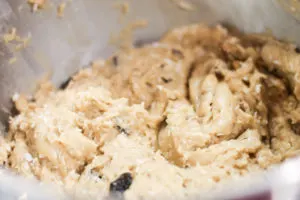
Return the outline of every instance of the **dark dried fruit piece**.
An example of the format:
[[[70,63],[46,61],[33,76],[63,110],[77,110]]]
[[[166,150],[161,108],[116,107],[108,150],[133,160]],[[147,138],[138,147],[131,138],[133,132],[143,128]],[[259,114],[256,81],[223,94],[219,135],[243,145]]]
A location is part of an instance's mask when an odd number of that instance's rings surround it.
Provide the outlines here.
[[[184,57],[183,53],[179,50],[175,49],[172,49],[172,54],[179,57],[181,59],[185,58]]]
[[[146,85],[149,87],[153,87],[151,83],[147,82],[146,81]]]
[[[217,71],[215,73],[216,78],[220,81],[222,81],[224,78],[224,76],[221,72]]]
[[[118,66],[119,62],[119,60],[117,56],[113,56],[112,59],[112,61],[114,66]]]
[[[290,119],[289,122],[289,123],[292,130],[296,135],[300,135],[300,123],[299,122],[297,123],[292,123]]]
[[[250,87],[250,83],[249,80],[242,79],[242,82],[248,87]]]
[[[165,66],[165,64],[161,64],[160,67],[161,68],[163,69]]]
[[[172,78],[168,78],[162,77],[161,78],[164,83],[168,83],[172,81]]]
[[[59,88],[63,90],[64,89],[66,89],[69,84],[72,80],[72,79],[70,76],[68,79],[61,84]]]
[[[123,174],[118,177],[120,178],[118,178],[110,184],[110,189],[109,187],[110,193],[122,193],[129,189],[132,183],[133,179],[131,174],[127,172],[128,173],[123,173]]]
[[[116,125],[116,129],[121,133],[127,135],[129,134],[128,131],[124,128],[118,125]]]

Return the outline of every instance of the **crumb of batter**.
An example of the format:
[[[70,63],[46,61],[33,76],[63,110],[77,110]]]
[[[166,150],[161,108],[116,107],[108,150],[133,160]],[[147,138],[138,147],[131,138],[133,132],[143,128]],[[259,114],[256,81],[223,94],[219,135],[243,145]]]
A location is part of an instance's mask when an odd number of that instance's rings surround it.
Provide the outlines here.
[[[11,65],[17,62],[17,57],[13,57],[9,59],[8,62],[10,65]]]
[[[1,136],[0,139],[0,165],[3,165],[4,166],[8,164],[7,161],[8,155],[9,157],[9,152],[11,152],[11,147],[10,142],[9,142],[4,138],[2,137],[4,136]],[[0,134],[2,135],[2,133]]]
[[[115,3],[114,6],[116,8],[120,10],[122,15],[124,15],[128,14],[129,10],[129,3],[127,2],[117,2],[119,3]]]
[[[45,5],[46,4],[46,0],[27,0],[27,1],[32,7],[33,12],[37,11],[38,9],[42,9]]]
[[[115,45],[121,49],[125,49],[132,48],[133,46],[133,32],[137,30],[137,29],[144,28],[148,25],[148,22],[145,20],[140,19],[142,20],[137,20],[128,24],[116,35],[111,35],[110,43],[114,45]]]
[[[17,36],[17,32],[16,28],[13,27],[9,32],[3,35],[3,39],[5,43],[7,43],[11,42],[15,40]]]
[[[57,16],[61,18],[64,17],[64,12],[66,7],[66,3],[64,2],[62,3],[60,3],[57,7]]]
[[[29,33],[27,37],[21,37],[21,36],[17,34],[17,29],[14,27],[8,31],[8,33],[3,34],[3,39],[5,43],[13,48],[17,51],[19,51],[27,47],[29,44],[31,37],[31,36]]]
[[[190,11],[195,10],[195,9],[194,5],[186,0],[171,0],[173,3],[181,9],[186,11]]]
[[[103,198],[107,196],[115,196],[127,199],[138,199],[142,198],[155,199],[159,196],[179,199],[196,194],[201,190],[219,187],[229,181],[243,177],[255,172],[260,172],[286,159],[300,154],[300,103],[299,74],[300,56],[293,45],[277,41],[269,36],[247,35],[237,36],[221,26],[209,27],[200,23],[174,29],[165,34],[160,41],[140,47],[122,49],[106,60],[95,61],[90,68],[81,70],[61,89],[57,89],[48,81],[41,83],[36,93],[31,97],[17,94],[12,97],[19,115],[10,118],[8,136],[0,139],[0,163],[24,176],[35,177],[44,182],[49,182],[61,185],[69,192],[77,196]]]

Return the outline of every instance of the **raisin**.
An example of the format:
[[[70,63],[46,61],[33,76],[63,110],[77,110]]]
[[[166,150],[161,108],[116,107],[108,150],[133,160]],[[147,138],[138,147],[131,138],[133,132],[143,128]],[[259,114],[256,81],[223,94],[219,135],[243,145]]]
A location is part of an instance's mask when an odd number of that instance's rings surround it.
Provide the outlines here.
[[[300,47],[296,47],[295,50],[296,53],[300,53]]]
[[[126,134],[124,135],[129,135],[128,131],[124,128],[118,125],[116,125],[116,129],[121,133]]]
[[[148,87],[152,87],[152,84],[148,82],[146,82],[146,84]]]
[[[59,88],[62,89],[66,89],[70,82],[71,82],[72,78],[71,77],[69,78],[61,84]]]
[[[242,79],[242,82],[248,87],[250,87],[250,84],[249,80],[246,80]]]
[[[161,78],[164,83],[168,83],[172,81],[172,79],[170,78],[161,77]]]
[[[249,157],[252,159],[256,158],[256,157],[255,153],[249,153]]]
[[[215,73],[216,78],[220,81],[222,81],[224,78],[224,76],[221,72],[217,71]]]
[[[110,185],[110,189],[109,187],[110,193],[122,193],[129,189],[131,185],[133,180],[132,176],[129,172],[121,174],[115,181],[113,181]]]
[[[117,56],[113,56],[112,59],[112,61],[114,66],[118,66],[119,62],[119,60]]]
[[[179,57],[181,59],[185,58],[184,57],[183,53],[179,50],[175,49],[172,49],[172,54]]]
[[[289,123],[292,130],[296,135],[300,135],[300,123],[299,122],[297,123],[292,123],[290,119],[289,122]]]

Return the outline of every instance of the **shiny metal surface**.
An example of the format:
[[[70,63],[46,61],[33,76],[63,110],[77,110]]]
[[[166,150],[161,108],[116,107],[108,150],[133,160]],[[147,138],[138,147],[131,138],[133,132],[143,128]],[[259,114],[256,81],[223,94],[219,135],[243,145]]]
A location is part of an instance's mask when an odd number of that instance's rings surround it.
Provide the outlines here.
[[[10,46],[0,41],[0,130],[4,130],[11,106],[10,97],[16,92],[25,92],[29,93],[33,91],[38,80],[48,73],[55,84],[60,84],[79,69],[89,64],[93,59],[110,55],[116,48],[109,43],[111,33],[115,33],[121,30],[124,24],[140,19],[146,19],[149,23],[147,27],[135,32],[135,42],[147,42],[155,40],[170,28],[181,25],[202,22],[210,24],[221,23],[230,24],[245,32],[262,32],[269,28],[275,36],[281,39],[287,39],[300,45],[300,24],[277,0],[194,0],[189,1],[196,7],[194,11],[188,12],[180,9],[169,0],[129,0],[130,10],[122,25],[119,20],[120,12],[113,8],[113,3],[121,1],[103,0],[79,0],[67,1],[64,19],[57,19],[56,6],[61,0],[52,0],[53,6],[48,6],[44,10],[32,13],[25,0],[0,0],[0,35],[4,34],[12,27],[16,28],[20,36],[26,36],[31,35],[31,40],[29,46],[23,50],[17,52]],[[276,199],[282,199],[283,195],[287,199],[296,199],[295,189],[300,180],[298,169],[300,165],[300,160],[296,159],[271,170],[262,175],[254,176],[214,192],[215,193],[202,194],[203,197],[221,199],[248,194],[271,191]],[[43,189],[36,189],[36,184],[32,183],[28,184],[24,179],[20,182],[19,178],[3,172],[0,178],[0,199],[13,199],[24,192],[23,185],[27,187],[26,191],[29,198],[37,199],[50,196]],[[15,63],[9,64],[12,57],[18,58]],[[57,193],[54,189],[51,194]],[[1,178],[4,173],[5,178]]]

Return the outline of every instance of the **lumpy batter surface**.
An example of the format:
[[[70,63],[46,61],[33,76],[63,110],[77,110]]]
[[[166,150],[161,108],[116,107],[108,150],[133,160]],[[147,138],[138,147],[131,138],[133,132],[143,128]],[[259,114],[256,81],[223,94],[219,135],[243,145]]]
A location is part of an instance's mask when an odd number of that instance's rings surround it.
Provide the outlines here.
[[[122,50],[107,60],[94,62],[92,66],[77,73],[64,89],[56,89],[48,82],[41,84],[39,89],[32,97],[16,94],[13,98],[19,114],[10,118],[9,136],[1,139],[0,159],[4,165],[27,177],[35,177],[44,182],[50,182],[64,186],[67,190],[80,196],[88,194],[92,196],[124,195],[125,199],[150,198],[156,199],[160,195],[182,198],[196,193],[201,189],[211,189],[222,183],[244,176],[251,172],[256,172],[264,170],[273,164],[300,153],[300,102],[300,56],[294,46],[266,36],[233,34],[221,26],[209,27],[199,24],[174,29],[164,35],[160,41],[138,48]]]

